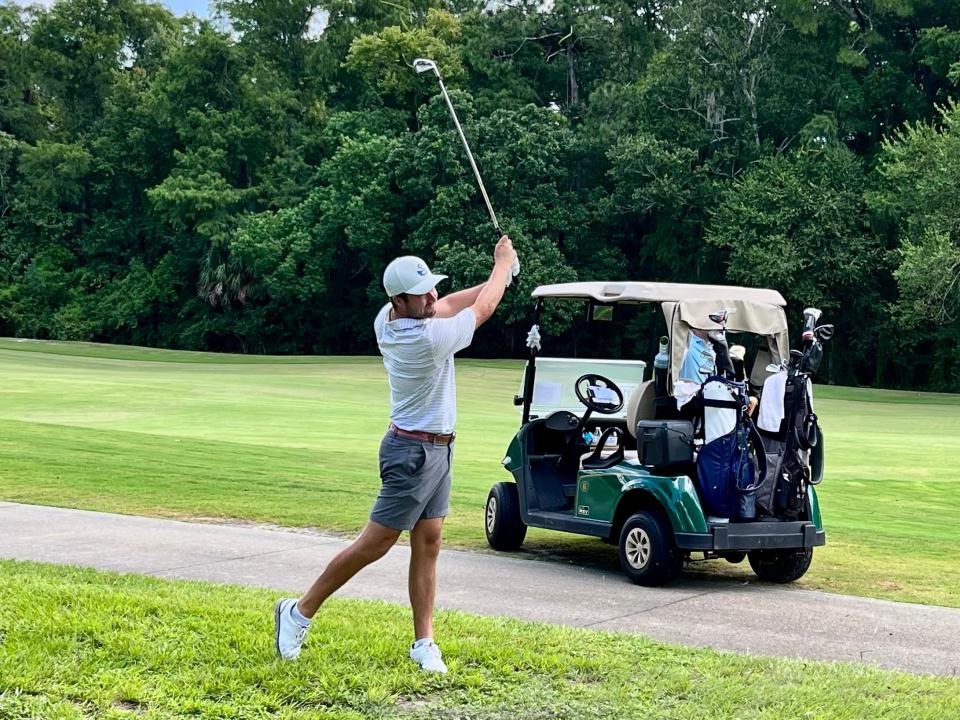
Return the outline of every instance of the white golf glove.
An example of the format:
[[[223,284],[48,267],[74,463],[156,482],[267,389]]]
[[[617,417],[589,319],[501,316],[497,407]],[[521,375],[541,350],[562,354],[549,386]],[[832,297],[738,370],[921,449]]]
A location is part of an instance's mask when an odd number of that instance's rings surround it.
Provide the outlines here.
[[[511,268],[511,276],[508,277],[506,284],[509,288],[512,282],[512,278],[517,276],[520,271],[520,265],[518,257],[515,251],[513,262]]]
[[[534,323],[528,333],[526,341],[526,346],[532,349],[541,350],[541,338],[538,325]]]

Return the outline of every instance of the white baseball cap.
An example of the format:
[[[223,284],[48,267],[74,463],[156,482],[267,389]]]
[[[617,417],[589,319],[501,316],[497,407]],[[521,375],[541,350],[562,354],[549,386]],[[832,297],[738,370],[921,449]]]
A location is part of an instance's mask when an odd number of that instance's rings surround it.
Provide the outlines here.
[[[432,274],[425,262],[416,256],[402,256],[394,260],[386,267],[383,277],[383,286],[389,298],[405,293],[417,295],[425,294],[431,290],[442,280],[447,279],[446,275]]]

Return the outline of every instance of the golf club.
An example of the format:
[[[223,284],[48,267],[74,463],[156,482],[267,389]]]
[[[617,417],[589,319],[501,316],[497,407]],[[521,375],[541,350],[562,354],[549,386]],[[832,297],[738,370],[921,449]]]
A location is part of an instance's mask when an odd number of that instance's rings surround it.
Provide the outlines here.
[[[447,92],[437,65],[432,59],[418,58],[413,61],[413,68],[417,74],[421,74],[432,71],[436,76],[443,96],[449,109],[451,116],[464,148],[497,235],[498,240],[503,234],[482,180],[481,176],[470,149],[457,115]],[[516,256],[510,273],[515,277],[519,272],[519,262]]]
[[[708,316],[711,321],[721,326],[720,330],[712,330],[707,334],[716,354],[716,366],[719,374],[729,378],[735,378],[736,372],[729,351],[726,335],[726,323],[732,311],[726,308],[716,313],[712,313]]]

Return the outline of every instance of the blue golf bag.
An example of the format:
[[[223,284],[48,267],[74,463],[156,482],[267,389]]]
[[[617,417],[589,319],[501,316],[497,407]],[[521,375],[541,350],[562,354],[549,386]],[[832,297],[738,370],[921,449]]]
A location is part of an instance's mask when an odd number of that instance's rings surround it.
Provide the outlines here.
[[[708,442],[700,449],[697,459],[697,482],[705,513],[710,516],[735,519],[752,520],[756,517],[755,494],[766,473],[766,459],[759,434],[747,412],[748,402],[745,383],[733,381],[720,376],[712,376],[703,383],[697,402],[704,408],[721,408],[735,411],[736,418],[733,430]],[[720,382],[731,391],[731,400],[718,400],[704,397],[703,388],[710,382]]]

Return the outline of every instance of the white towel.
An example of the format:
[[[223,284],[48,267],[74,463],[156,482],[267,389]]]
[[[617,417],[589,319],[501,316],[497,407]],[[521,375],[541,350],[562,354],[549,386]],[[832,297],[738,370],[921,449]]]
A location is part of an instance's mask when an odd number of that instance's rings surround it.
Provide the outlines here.
[[[782,370],[767,377],[764,383],[759,408],[757,427],[770,432],[778,432],[784,416],[784,399],[787,376],[786,370]]]
[[[676,400],[678,410],[693,399],[700,392],[701,384],[697,382],[686,380],[678,380],[675,384],[673,393]]]
[[[784,405],[785,388],[787,379],[787,370],[782,370],[767,377],[764,383],[759,408],[758,418],[756,424],[759,429],[771,432],[779,432],[781,424],[785,414]],[[806,383],[807,393],[811,409],[813,408],[812,385],[808,379]]]

